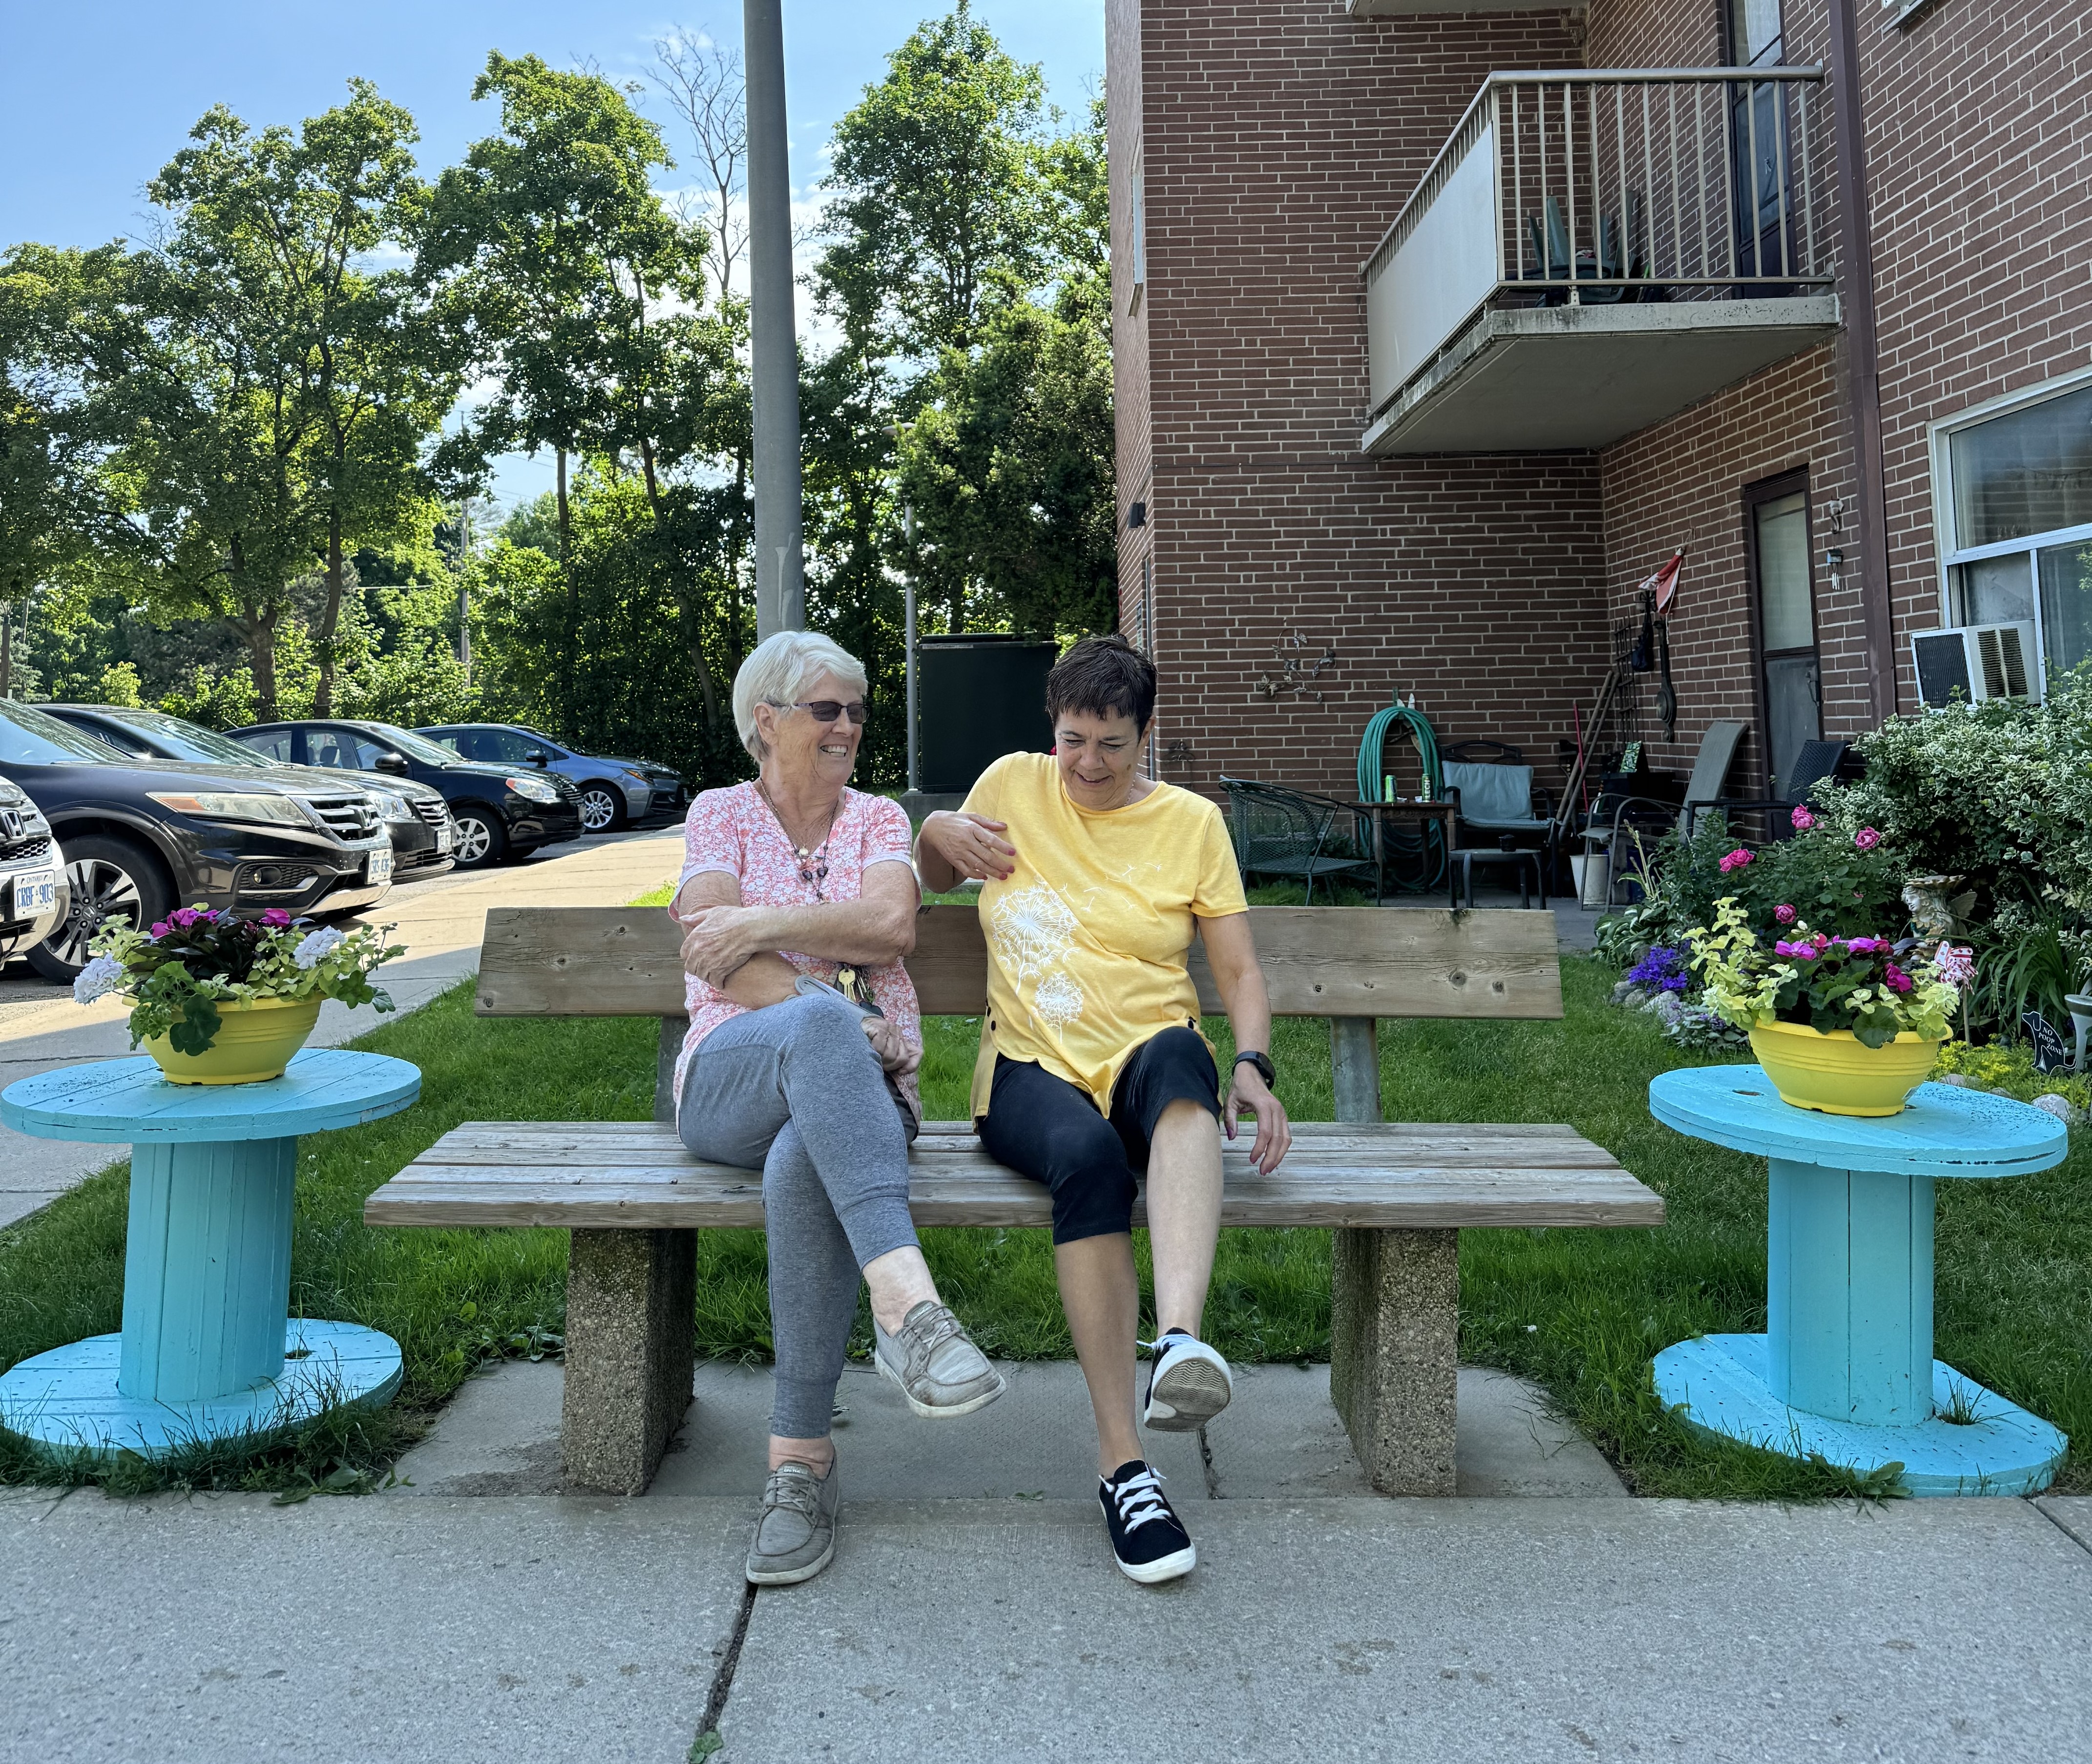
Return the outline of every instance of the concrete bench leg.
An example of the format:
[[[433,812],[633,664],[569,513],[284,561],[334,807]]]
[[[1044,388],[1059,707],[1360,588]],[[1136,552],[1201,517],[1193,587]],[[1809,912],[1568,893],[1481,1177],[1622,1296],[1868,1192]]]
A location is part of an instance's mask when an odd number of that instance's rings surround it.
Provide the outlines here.
[[[1454,1494],[1458,1332],[1457,1230],[1340,1229],[1334,1231],[1331,1394],[1373,1489],[1384,1494],[1435,1495]]]
[[[588,1491],[633,1494],[645,1491],[692,1399],[694,1351],[694,1231],[685,1230],[576,1230],[571,1232],[562,1429],[564,1472],[569,1485]]]

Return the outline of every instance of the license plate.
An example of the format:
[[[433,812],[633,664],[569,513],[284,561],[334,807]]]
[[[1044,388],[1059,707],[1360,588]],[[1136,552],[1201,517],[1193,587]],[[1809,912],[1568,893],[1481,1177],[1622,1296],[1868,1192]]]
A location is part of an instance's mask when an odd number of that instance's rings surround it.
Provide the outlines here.
[[[393,871],[393,853],[389,850],[369,853],[366,863],[366,882],[374,884],[391,880]]]
[[[21,873],[14,877],[12,916],[16,919],[30,919],[54,909],[56,900],[57,876],[55,870]]]
[[[449,855],[453,850],[454,833],[452,824],[446,820],[437,830],[437,848],[440,855]]]

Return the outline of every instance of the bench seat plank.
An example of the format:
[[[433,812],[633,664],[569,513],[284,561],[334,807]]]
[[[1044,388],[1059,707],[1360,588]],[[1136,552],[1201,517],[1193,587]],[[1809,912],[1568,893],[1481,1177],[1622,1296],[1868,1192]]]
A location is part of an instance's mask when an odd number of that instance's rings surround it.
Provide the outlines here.
[[[1333,1126],[1321,1134],[1308,1123],[1286,1165],[1269,1178],[1249,1167],[1247,1135],[1224,1152],[1223,1225],[1433,1230],[1477,1226],[1650,1226],[1663,1222],[1663,1201],[1598,1148],[1563,1127],[1510,1133],[1492,1146],[1493,1128],[1453,1137],[1444,1127]],[[638,1124],[581,1124],[622,1131],[577,1132],[559,1124],[467,1123],[447,1135],[367,1200],[364,1218],[371,1226],[629,1229],[760,1227],[763,1221],[759,1177],[744,1169],[699,1162],[683,1150],[670,1129]],[[1051,1223],[1045,1190],[996,1165],[956,1123],[940,1123],[917,1144],[912,1162],[910,1208],[918,1226],[1039,1226]]]

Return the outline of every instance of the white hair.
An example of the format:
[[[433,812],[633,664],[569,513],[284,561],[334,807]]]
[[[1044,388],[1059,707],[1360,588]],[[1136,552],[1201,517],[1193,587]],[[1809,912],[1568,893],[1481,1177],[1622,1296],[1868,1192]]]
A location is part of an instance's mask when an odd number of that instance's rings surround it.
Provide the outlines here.
[[[794,704],[807,681],[826,672],[862,695],[867,690],[867,676],[860,661],[824,635],[805,631],[780,631],[760,643],[746,659],[735,678],[733,702],[737,731],[746,750],[760,763],[767,750],[756,729],[756,707],[765,703],[780,709]]]

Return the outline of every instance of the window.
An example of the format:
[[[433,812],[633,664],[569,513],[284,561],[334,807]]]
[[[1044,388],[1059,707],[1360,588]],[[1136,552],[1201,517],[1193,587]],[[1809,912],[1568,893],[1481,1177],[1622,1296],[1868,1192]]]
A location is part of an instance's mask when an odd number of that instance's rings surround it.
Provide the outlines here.
[[[293,731],[287,727],[245,733],[237,737],[241,746],[268,759],[286,763],[292,762]]]
[[[2081,373],[2057,385],[2012,398],[1934,428],[1936,495],[1948,622],[1960,626],[2018,623],[2033,625],[2042,679],[2092,659],[2092,376]]]
[[[1145,282],[1145,215],[1143,170],[1136,163],[1130,182],[1130,249],[1132,286],[1127,309],[1129,315],[1138,313],[1141,306]]]
[[[1729,0],[1729,54],[1733,65],[1755,66],[1779,63],[1783,52],[1780,0]]]
[[[1757,606],[1769,796],[1783,793],[1804,744],[1821,737],[1820,677],[1805,478],[1791,475],[1745,491],[1748,561]]]
[[[307,730],[308,764],[334,769],[360,770],[369,769],[365,752],[375,753],[373,744],[351,730],[331,728],[313,728]]]

